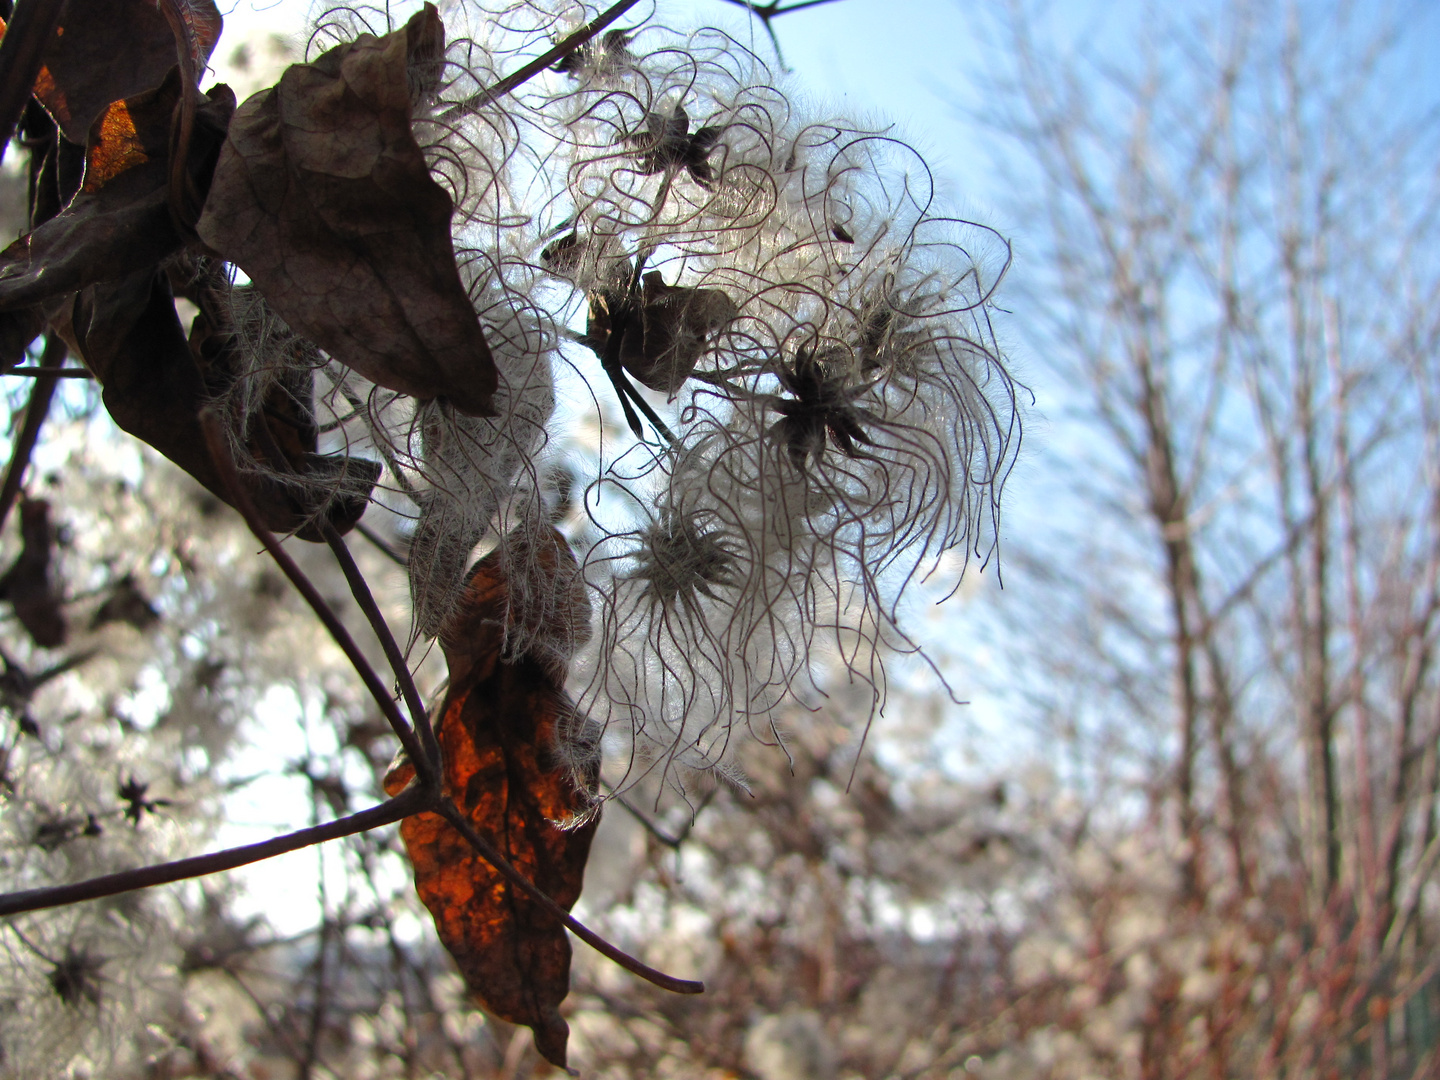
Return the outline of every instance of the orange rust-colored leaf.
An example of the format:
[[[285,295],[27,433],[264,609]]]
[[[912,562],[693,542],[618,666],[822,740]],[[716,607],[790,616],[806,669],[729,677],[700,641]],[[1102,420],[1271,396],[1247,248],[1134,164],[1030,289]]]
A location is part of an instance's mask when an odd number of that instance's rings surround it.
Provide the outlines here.
[[[83,191],[93,193],[122,173],[149,160],[126,101],[113,101],[92,130],[87,156]]]
[[[32,90],[34,96],[59,124],[67,125],[71,124],[71,115],[67,97],[55,81],[47,66],[41,66]]]
[[[45,62],[33,92],[71,142],[83,145],[93,122],[114,102],[157,88],[177,61],[177,41],[166,15],[176,15],[181,21],[188,68],[198,76],[218,39],[222,18],[213,0],[166,0],[167,11],[157,7],[155,0],[69,0],[61,24],[43,53]]]
[[[498,848],[538,888],[568,910],[579,897],[585,864],[599,816],[590,811],[594,772],[580,783],[555,757],[560,725],[572,717],[573,707],[558,685],[554,662],[536,655],[502,656],[502,621],[506,616],[506,588],[499,561],[493,554],[475,566],[464,603],[442,637],[453,678],[436,730],[444,756],[443,788],[476,830]],[[415,870],[417,891],[434,917],[441,940],[453,955],[476,1001],[500,1018],[532,1028],[539,1053],[563,1068],[569,1028],[558,1010],[568,991],[571,947],[562,924],[506,881],[440,816],[426,813],[405,819],[400,831]],[[413,767],[401,762],[385,778],[385,790],[394,796],[412,779]],[[553,534],[556,570],[574,569],[574,557],[558,534]],[[584,617],[579,610],[564,614],[575,622]]]

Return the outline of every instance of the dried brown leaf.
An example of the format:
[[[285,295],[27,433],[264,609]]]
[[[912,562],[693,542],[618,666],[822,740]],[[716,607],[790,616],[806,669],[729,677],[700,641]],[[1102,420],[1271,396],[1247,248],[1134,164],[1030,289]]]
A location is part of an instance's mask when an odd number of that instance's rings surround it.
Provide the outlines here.
[[[619,364],[636,379],[651,389],[673,395],[688,379],[705,350],[707,335],[719,329],[735,317],[738,308],[723,290],[667,285],[658,270],[644,274],[639,297],[631,299],[623,290],[607,290],[591,293],[586,342],[603,360],[618,323],[620,327]]]
[[[498,378],[484,335],[459,275],[449,228],[454,204],[432,177],[411,131],[412,91],[407,72],[416,64],[428,71],[443,51],[444,30],[434,6],[428,4],[401,29],[380,38],[367,34],[325,53],[313,63],[291,65],[276,86],[247,100],[236,113],[197,229],[210,248],[242,268],[289,325],[374,383],[424,399],[443,397],[471,415],[490,415]]]
[[[97,121],[89,147],[98,169],[111,174],[98,189],[81,191],[63,211],[0,252],[0,310],[13,310],[152,267],[179,251],[185,242],[168,212],[168,146],[171,118],[181,93],[177,69],[159,88],[123,102],[124,123],[109,111]],[[234,95],[223,85],[212,88],[199,109],[188,165],[197,182],[204,184],[234,108]]]
[[[436,730],[444,755],[443,787],[472,825],[542,891],[568,910],[578,898],[598,815],[591,812],[592,773],[581,788],[554,755],[561,724],[574,714],[553,663],[537,656],[502,657],[503,621],[507,616],[507,588],[496,553],[474,567],[463,604],[442,637],[452,680]],[[563,924],[509,884],[438,815],[421,814],[402,821],[401,834],[415,870],[417,889],[476,1001],[499,1017],[532,1028],[537,1048],[546,1059],[564,1068],[569,1027],[558,1011],[569,990],[570,945]],[[558,573],[574,572],[574,556],[558,533],[551,534],[549,567]],[[395,795],[412,779],[413,768],[402,762],[385,776],[386,791]],[[577,623],[585,616],[578,610],[559,614]],[[584,604],[583,594],[576,593],[571,602]],[[568,829],[559,823],[581,821]]]
[[[20,526],[23,546],[15,561],[0,579],[0,600],[9,601],[13,606],[16,616],[37,645],[51,649],[63,645],[67,637],[67,626],[62,607],[62,598],[52,578],[51,564],[56,535],[50,520],[50,505],[47,501],[27,498],[21,504]]]
[[[223,394],[235,376],[227,355],[193,351],[180,325],[166,274],[144,269],[120,280],[92,285],[77,298],[72,327],[82,355],[103,387],[102,400],[117,426],[149,444],[226,502],[230,496],[212,461],[198,418],[201,408]],[[267,526],[275,532],[295,532],[306,540],[322,539],[311,520],[322,512],[341,533],[353,526],[366,509],[368,494],[379,474],[379,464],[360,459],[315,455],[313,438],[300,446],[290,468],[310,483],[305,489],[253,474],[248,476],[249,492]],[[320,506],[309,492],[317,489],[335,493],[334,498]]]
[[[44,329],[44,319],[38,308],[31,306],[12,311],[0,311],[0,374],[7,372],[25,359],[27,347],[38,338]]]
[[[94,122],[111,103],[141,94],[159,86],[177,62],[177,39],[166,16],[153,0],[69,0],[62,21],[44,55],[45,66],[35,88],[36,95],[67,137],[73,143],[84,144]],[[202,69],[220,33],[220,15],[212,0],[182,0],[193,39],[187,45],[200,60],[195,70]]]

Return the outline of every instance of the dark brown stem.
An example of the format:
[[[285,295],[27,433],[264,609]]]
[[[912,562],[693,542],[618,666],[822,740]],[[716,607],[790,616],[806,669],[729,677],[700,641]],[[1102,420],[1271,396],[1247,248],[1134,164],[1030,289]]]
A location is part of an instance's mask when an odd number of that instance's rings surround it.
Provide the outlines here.
[[[472,847],[508,881],[562,922],[574,934],[617,965],[660,988],[683,994],[699,994],[705,992],[703,983],[674,977],[652,968],[621,950],[587,928],[562,907],[519,873],[504,855],[477,832],[453,804],[441,796],[434,809],[470,843]]]
[[[407,789],[391,800],[356,814],[264,841],[191,858],[107,875],[71,884],[27,890],[0,895],[0,917],[57,907],[221,872],[320,843],[376,828],[399,820],[421,810],[429,796],[419,785]]]
[[[364,614],[391,667],[411,715],[423,753],[429,761],[438,763],[441,758],[440,748],[424,704],[404,656],[373,596],[368,584],[343,539],[330,522],[322,517],[318,522],[319,530],[332,551],[351,589],[352,595]]]
[[[491,87],[476,94],[446,111],[440,118],[445,121],[452,121],[503,96],[582,46],[636,5],[640,0],[621,0],[592,21],[564,38],[552,48]]]
[[[698,815],[708,806],[720,789],[716,787],[711,789],[693,810],[691,816],[680,829],[677,835],[671,836],[665,832],[643,812],[621,794],[613,794],[609,797],[617,802],[639,822],[653,838],[665,846],[678,850],[688,838],[698,819]]]
[[[56,370],[50,370],[43,367],[22,366],[9,369],[2,374],[38,378],[43,376],[54,379],[63,378],[78,378],[93,379],[93,374],[86,368],[63,368]]]
[[[43,63],[43,53],[53,35],[65,6],[65,0],[20,0],[13,13],[0,46],[0,161],[14,133]]]
[[[679,993],[703,993],[703,983],[678,979],[643,964],[585,927],[555,901],[521,875],[503,854],[472,828],[457,808],[438,791],[437,781],[441,752],[424,706],[403,655],[373,597],[369,586],[339,533],[322,517],[317,526],[332,550],[357,601],[387,656],[417,726],[422,749],[419,753],[406,741],[406,750],[417,767],[417,788],[426,791],[427,809],[447,819],[495,870],[561,921],[581,939],[621,967],[662,988]],[[208,411],[201,416],[211,453],[232,496],[240,494],[236,504],[252,529],[309,601],[314,588],[296,567],[293,575],[287,567],[289,558],[272,535],[259,522],[242,493],[216,417]],[[312,604],[324,620],[335,616],[317,593]],[[283,466],[284,456],[272,445],[272,456]],[[433,763],[430,773],[421,775],[417,765]],[[363,658],[350,657],[359,671]],[[367,666],[361,677],[376,678]],[[393,708],[393,702],[387,697],[383,700]]]
[[[67,346],[57,334],[50,332],[47,336],[40,366],[51,373],[37,376],[26,409],[24,422],[13,451],[7,472],[0,490],[0,529],[2,529],[18,496],[22,481],[44,421],[48,414],[56,385],[53,369],[59,369],[64,363],[67,353]]]
[[[322,516],[317,521],[317,528],[334,555],[349,585],[352,595],[368,622],[387,659],[408,709],[425,757],[438,765],[441,759],[440,748],[430,723],[429,716],[405,658],[374,598],[367,582],[340,534],[328,520]],[[276,468],[293,476],[294,471],[284,453],[274,439],[267,425],[260,424],[257,433]]]
[[[392,696],[337,615],[271,532],[263,524],[248,497],[230,454],[218,417],[208,409],[201,413],[200,420],[209,450],[234,507],[241,513],[250,529],[307,602],[355,669],[390,724],[424,783],[433,785],[438,775],[437,760],[427,757],[413,730],[400,712]]]

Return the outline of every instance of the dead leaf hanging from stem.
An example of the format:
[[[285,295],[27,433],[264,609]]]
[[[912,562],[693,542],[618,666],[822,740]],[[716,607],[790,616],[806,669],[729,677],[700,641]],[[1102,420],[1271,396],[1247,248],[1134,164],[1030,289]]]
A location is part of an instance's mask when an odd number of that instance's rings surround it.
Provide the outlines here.
[[[554,662],[537,656],[502,657],[508,593],[496,553],[475,566],[461,608],[442,637],[453,680],[436,730],[444,756],[443,787],[467,820],[531,882],[567,910],[579,898],[588,851],[599,819],[591,804],[596,775],[585,776],[582,788],[556,757],[560,726],[573,717],[573,706],[561,691]],[[541,1055],[564,1068],[569,1027],[558,1012],[569,988],[570,942],[560,921],[509,883],[437,814],[426,813],[404,820],[400,830],[415,871],[417,889],[477,1001],[500,1018],[531,1027]],[[549,564],[558,575],[574,567],[574,558],[559,533],[551,533],[557,558]],[[411,765],[402,762],[385,779],[386,793],[399,793],[414,775]],[[582,624],[584,613],[560,613]]]
[[[444,30],[434,6],[428,4],[402,28],[381,38],[367,34],[325,53],[312,63],[291,65],[276,86],[247,100],[236,113],[197,230],[212,249],[242,268],[291,327],[376,384],[423,399],[444,398],[471,415],[492,415],[497,373],[482,330],[458,272],[450,229],[453,203],[431,175],[410,127],[413,107],[409,69],[443,53]]]

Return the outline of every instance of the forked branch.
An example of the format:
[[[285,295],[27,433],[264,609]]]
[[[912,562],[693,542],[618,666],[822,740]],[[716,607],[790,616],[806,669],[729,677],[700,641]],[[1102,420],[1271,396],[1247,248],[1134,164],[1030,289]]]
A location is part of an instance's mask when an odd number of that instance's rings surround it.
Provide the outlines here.
[[[244,518],[250,529],[311,607],[361,678],[417,769],[417,773],[428,783],[434,783],[438,775],[436,761],[426,754],[413,729],[400,712],[393,697],[335,612],[273,534],[266,528],[248,497],[229,451],[219,417],[207,410],[201,414],[201,422],[209,450],[234,505]]]

